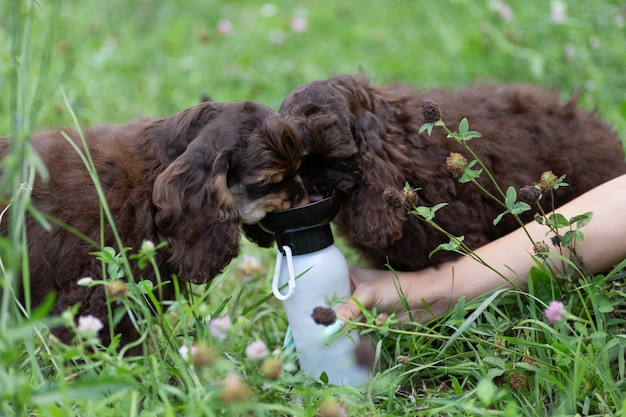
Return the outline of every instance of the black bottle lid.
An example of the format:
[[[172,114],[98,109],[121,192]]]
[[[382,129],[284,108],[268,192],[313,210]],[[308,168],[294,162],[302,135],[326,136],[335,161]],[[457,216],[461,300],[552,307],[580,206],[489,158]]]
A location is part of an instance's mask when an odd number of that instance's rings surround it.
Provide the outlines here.
[[[329,197],[309,204],[288,209],[275,211],[269,213],[258,223],[263,229],[275,235],[279,250],[284,253],[283,246],[287,246],[291,249],[294,256],[314,252],[326,248],[334,243],[330,222],[339,211],[340,203],[340,198],[338,194],[334,194]]]

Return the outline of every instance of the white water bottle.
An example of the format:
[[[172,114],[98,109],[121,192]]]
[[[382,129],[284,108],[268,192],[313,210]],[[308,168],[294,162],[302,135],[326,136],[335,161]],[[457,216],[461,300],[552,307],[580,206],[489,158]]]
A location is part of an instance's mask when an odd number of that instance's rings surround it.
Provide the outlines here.
[[[275,233],[279,248],[273,282],[273,291],[275,296],[282,301],[286,311],[294,344],[299,356],[299,364],[305,375],[318,378],[325,373],[329,384],[359,386],[369,381],[370,374],[368,370],[356,363],[355,349],[359,336],[356,331],[329,337],[329,328],[314,321],[312,314],[315,307],[331,307],[335,310],[350,297],[350,288],[348,264],[342,253],[333,243],[332,233],[329,223],[338,210],[338,197],[334,196],[305,206],[269,213],[262,222],[263,227]],[[341,325],[337,323],[332,327],[336,328]]]

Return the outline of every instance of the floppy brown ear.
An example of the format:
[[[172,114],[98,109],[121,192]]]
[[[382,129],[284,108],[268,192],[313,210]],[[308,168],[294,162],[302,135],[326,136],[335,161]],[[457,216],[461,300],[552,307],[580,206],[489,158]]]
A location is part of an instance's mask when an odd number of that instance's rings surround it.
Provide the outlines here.
[[[229,151],[210,150],[208,142],[199,137],[156,178],[153,193],[153,202],[157,209],[155,219],[161,239],[167,241],[167,263],[181,280],[199,283],[207,282],[218,274],[239,252],[239,221],[235,202],[227,187],[227,173],[229,165]]]
[[[349,226],[351,237],[357,242],[372,248],[385,248],[402,236],[404,223],[407,219],[406,209],[389,207],[383,196],[387,188],[401,189],[405,181],[401,172],[394,163],[392,154],[399,151],[394,149],[384,148],[385,143],[382,139],[385,134],[381,121],[372,113],[363,109],[359,109],[354,117],[354,127],[353,131],[359,150],[356,164],[358,168],[360,177],[360,184],[343,204],[341,211],[341,222]]]

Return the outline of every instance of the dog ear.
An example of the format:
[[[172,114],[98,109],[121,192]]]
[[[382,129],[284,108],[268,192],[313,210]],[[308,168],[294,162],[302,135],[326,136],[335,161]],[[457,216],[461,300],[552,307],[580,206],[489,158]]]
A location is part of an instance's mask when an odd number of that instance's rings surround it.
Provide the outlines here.
[[[214,145],[213,141],[206,141],[201,134],[190,143],[186,150],[171,163],[156,179],[153,192],[153,202],[157,209],[155,219],[161,237],[167,241],[168,264],[181,280],[202,283],[214,278],[239,252],[239,220],[235,202],[227,186],[227,173],[229,166],[230,151],[210,149],[208,145]]]
[[[354,124],[353,133],[359,149],[356,164],[360,180],[360,184],[350,197],[342,206],[342,222],[349,225],[351,237],[357,242],[372,248],[385,248],[395,241],[401,238],[403,231],[403,226],[407,219],[406,208],[390,207],[384,198],[384,193],[388,188],[399,189],[403,187],[405,180],[400,170],[395,164],[392,158],[393,154],[401,151],[382,147],[387,143],[383,138],[385,134],[381,121],[372,113],[364,109],[359,109],[354,116]]]

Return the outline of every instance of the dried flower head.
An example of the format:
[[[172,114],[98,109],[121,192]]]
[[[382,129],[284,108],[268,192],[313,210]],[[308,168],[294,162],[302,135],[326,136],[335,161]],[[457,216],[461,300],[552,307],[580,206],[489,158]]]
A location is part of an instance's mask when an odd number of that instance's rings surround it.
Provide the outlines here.
[[[515,371],[510,375],[509,379],[509,383],[512,389],[519,391],[525,391],[528,389],[527,376],[526,372],[520,371]]]
[[[466,158],[462,154],[455,152],[451,152],[446,160],[446,164],[449,171],[456,177],[461,176],[464,172],[468,165]]]
[[[506,341],[500,338],[499,338],[495,341],[494,348],[494,353],[496,354],[500,354],[505,347],[506,349]]]
[[[542,242],[535,242],[533,245],[533,249],[536,255],[541,258],[546,258],[549,251],[549,247],[545,242],[541,241]]]
[[[530,185],[526,185],[521,187],[519,191],[519,196],[522,201],[530,204],[534,204],[540,201],[542,197],[541,191],[538,187]]]
[[[119,300],[127,297],[128,289],[126,285],[123,281],[115,279],[109,282],[105,287],[107,295],[110,300]]]
[[[557,182],[558,178],[552,171],[545,171],[541,176],[539,184],[538,184],[540,189],[544,194],[552,190]]]
[[[417,206],[419,199],[416,190],[407,184],[402,191],[402,195],[404,208],[408,210],[413,210]]]
[[[559,301],[550,301],[547,308],[543,311],[546,319],[549,323],[556,323],[562,321],[566,314],[566,310],[564,304]]]
[[[271,356],[264,360],[261,364],[260,369],[261,374],[267,379],[273,380],[277,378],[280,374],[282,370],[282,364],[280,358]]]
[[[422,102],[421,107],[422,116],[425,123],[434,123],[440,120],[442,117],[441,109],[437,103],[431,100],[426,100]]]
[[[399,363],[405,366],[410,364],[410,359],[408,356],[404,355],[398,355],[396,359],[398,363]]]
[[[315,307],[311,316],[316,323],[321,325],[328,326],[332,324],[336,321],[336,315],[335,311],[331,308],[320,306]]]
[[[191,352],[191,357],[194,364],[199,367],[211,366],[215,363],[218,357],[218,352],[205,342],[200,342],[193,345]]]
[[[253,394],[249,387],[243,379],[238,373],[231,372],[221,381],[222,391],[220,395],[222,401],[227,404],[231,403],[238,400],[244,400],[248,398]]]
[[[244,254],[238,266],[238,271],[240,275],[246,277],[246,276],[261,275],[267,273],[267,267],[263,266],[257,257],[248,254]]]
[[[315,417],[348,417],[347,407],[340,401],[336,399],[332,398],[327,398],[324,402],[315,415]]]

